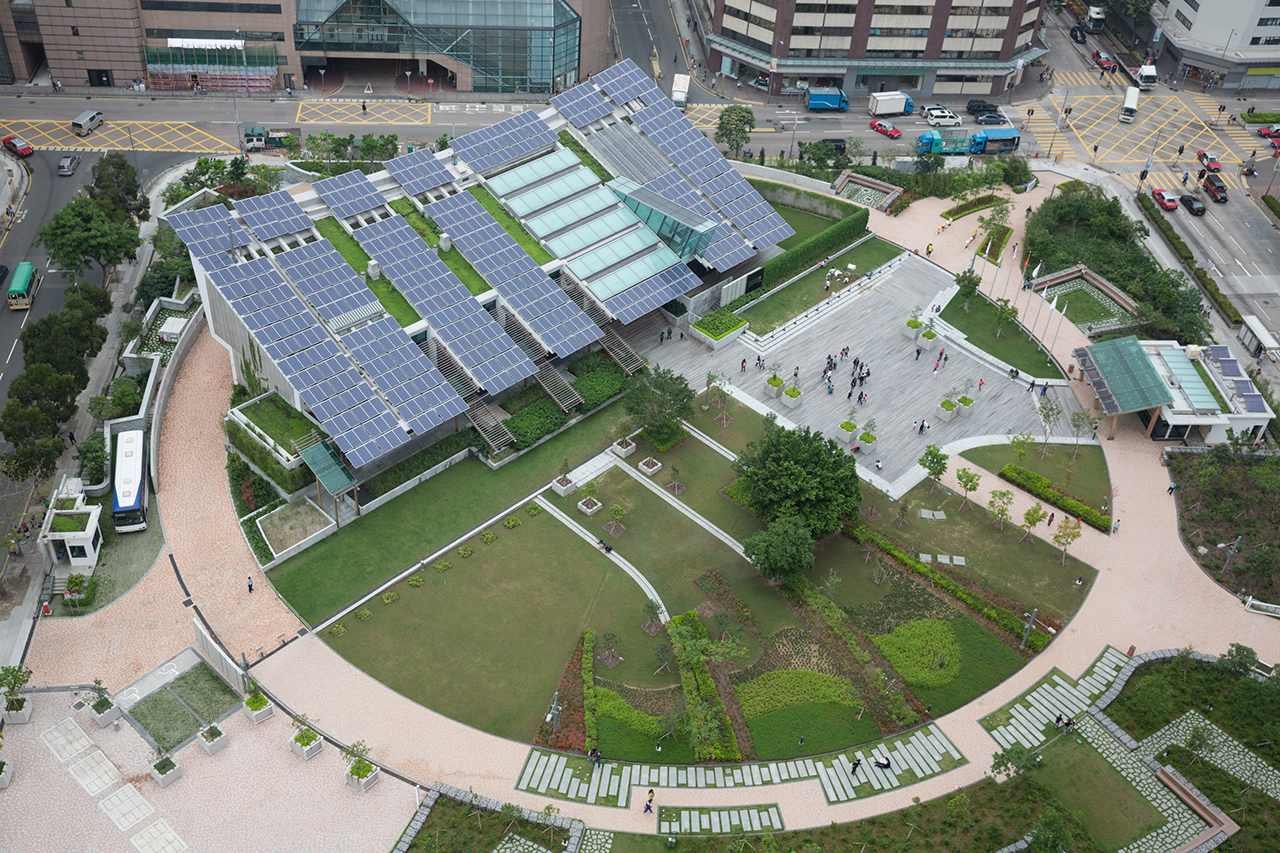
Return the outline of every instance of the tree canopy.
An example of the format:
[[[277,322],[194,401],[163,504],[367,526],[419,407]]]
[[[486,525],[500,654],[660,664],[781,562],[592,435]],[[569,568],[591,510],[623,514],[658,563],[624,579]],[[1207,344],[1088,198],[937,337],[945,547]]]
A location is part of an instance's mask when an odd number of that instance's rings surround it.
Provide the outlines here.
[[[79,281],[87,280],[86,273],[95,262],[102,267],[104,286],[110,267],[135,254],[141,243],[137,226],[131,223],[113,221],[98,202],[91,198],[79,197],[53,213],[38,232],[36,244],[44,247],[52,263],[67,277]]]
[[[788,516],[774,520],[766,530],[758,531],[743,542],[744,553],[761,574],[770,579],[789,584],[800,578],[814,564],[814,541],[809,529],[799,517]]]
[[[734,463],[735,470],[743,480],[750,507],[758,516],[770,523],[783,517],[797,517],[818,537],[835,531],[856,512],[861,500],[859,480],[854,459],[836,442],[809,428],[787,429],[771,426],[762,439],[751,442]]]
[[[141,222],[149,219],[149,199],[143,193],[136,169],[128,160],[123,151],[106,153],[92,167],[92,181],[86,188],[90,197],[100,205],[109,218],[116,222],[129,223],[136,219]]]
[[[25,368],[29,370],[36,365],[49,364],[55,372],[73,378],[77,392],[88,386],[88,373],[85,362],[86,358],[97,354],[107,338],[107,329],[95,322],[96,316],[89,310],[67,307],[57,312],[49,314],[29,324],[20,334],[24,357]]]
[[[738,157],[750,140],[750,133],[757,124],[752,109],[741,105],[735,104],[725,107],[720,113],[714,137],[714,142],[728,146],[732,155]]]
[[[655,368],[643,372],[633,379],[630,389],[624,399],[624,409],[649,440],[660,446],[677,440],[683,432],[682,420],[693,417],[692,402],[697,393],[689,385],[685,377],[669,369]]]

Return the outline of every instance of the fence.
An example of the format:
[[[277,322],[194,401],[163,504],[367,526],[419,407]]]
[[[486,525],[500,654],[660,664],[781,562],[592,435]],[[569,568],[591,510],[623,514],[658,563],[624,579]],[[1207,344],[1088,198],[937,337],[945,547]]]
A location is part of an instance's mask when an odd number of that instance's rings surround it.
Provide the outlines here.
[[[191,619],[195,629],[197,647],[229,683],[242,693],[247,693],[246,673],[226,653],[208,633],[197,619]]]

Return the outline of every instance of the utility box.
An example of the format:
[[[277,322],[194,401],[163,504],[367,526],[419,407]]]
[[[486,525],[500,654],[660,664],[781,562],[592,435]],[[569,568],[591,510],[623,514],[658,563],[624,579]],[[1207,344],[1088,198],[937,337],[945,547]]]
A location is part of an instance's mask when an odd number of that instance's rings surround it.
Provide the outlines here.
[[[167,319],[161,327],[159,331],[159,340],[164,343],[176,344],[180,338],[190,318],[174,316]]]
[[[366,272],[367,280],[372,281],[381,277],[381,268],[377,261],[371,259],[367,264]]]

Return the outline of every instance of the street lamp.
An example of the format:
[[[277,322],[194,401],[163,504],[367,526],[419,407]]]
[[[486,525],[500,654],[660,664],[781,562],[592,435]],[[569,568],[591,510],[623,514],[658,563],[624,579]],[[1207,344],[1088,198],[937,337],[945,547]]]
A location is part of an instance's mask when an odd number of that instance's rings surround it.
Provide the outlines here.
[[[250,97],[249,80],[247,66],[247,58],[244,45],[245,43],[244,38],[242,37],[240,28],[236,28],[237,39],[241,42],[240,48],[242,56],[242,63],[244,70],[246,90],[246,97]]]
[[[1218,550],[1227,549],[1227,559],[1222,570],[1223,575],[1228,570],[1233,557],[1237,553],[1239,544],[1243,537],[1241,533],[1234,542],[1228,545],[1227,543],[1217,543]]]
[[[558,728],[558,718],[561,710],[558,703],[558,689],[553,696],[553,701],[551,709],[546,717],[546,721],[553,723],[553,736]]]
[[[1034,608],[1030,614],[1024,614],[1028,619],[1025,627],[1020,649],[1024,649],[1030,631],[1035,623],[1039,621],[1035,618],[1038,613],[1038,608]],[[1049,634],[1056,634],[1056,630],[1042,622],[1038,622]]]
[[[1228,48],[1230,39],[1235,35],[1234,29],[1232,29],[1226,41],[1225,40],[1220,62],[1223,64],[1225,70],[1225,54]],[[1223,70],[1223,79],[1222,81],[1225,86],[1227,71]]]

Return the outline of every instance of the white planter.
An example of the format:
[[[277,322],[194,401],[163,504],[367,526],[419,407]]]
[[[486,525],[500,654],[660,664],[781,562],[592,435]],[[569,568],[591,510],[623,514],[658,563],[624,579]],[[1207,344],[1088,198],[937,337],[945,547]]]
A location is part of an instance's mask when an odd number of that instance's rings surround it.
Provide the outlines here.
[[[714,339],[699,329],[691,325],[689,328],[689,333],[692,338],[715,350],[725,347],[732,343],[748,329],[749,324],[745,324],[732,331],[718,339]]]
[[[589,517],[593,516],[601,510],[603,506],[603,503],[597,499],[591,499],[595,505],[589,508],[587,506],[587,498],[582,501],[578,502],[577,506],[579,510]]]
[[[636,452],[637,446],[636,441],[627,440],[627,446],[623,447],[621,442],[615,442],[611,447],[612,452],[620,458],[624,459]]]
[[[959,417],[967,417],[972,407],[972,404],[968,405],[958,402],[956,412]]]
[[[949,422],[958,415],[955,414],[959,407],[957,403],[957,408],[949,411],[940,405],[937,409],[937,417],[943,422]]]
[[[919,328],[913,328],[905,324],[901,327],[901,331],[904,337],[913,341],[918,337],[922,330],[923,326]]]
[[[771,384],[766,380],[765,392],[767,396],[770,396],[776,398],[782,395],[785,385],[785,381],[775,386]]]
[[[24,724],[28,723],[32,715],[34,703],[30,697],[23,697],[23,705],[21,709],[17,711],[3,711],[3,719],[6,724]]]
[[[347,785],[362,793],[366,793],[374,787],[381,779],[381,769],[375,765],[369,775],[362,779],[354,776],[348,772],[344,772],[344,779]]]
[[[577,489],[576,484],[569,480],[567,484],[562,483],[560,478],[556,478],[552,484],[552,489],[560,496],[564,498]]]
[[[648,457],[639,465],[639,470],[646,475],[652,477],[662,470],[663,465],[652,457]]]
[[[174,761],[174,768],[164,775],[159,774],[153,765],[150,769],[152,777],[161,788],[165,788],[183,776],[183,767]]]
[[[944,341],[941,335],[937,335],[931,340],[926,337],[922,334],[917,338],[917,342],[926,352],[932,352],[938,349],[944,345]]]
[[[291,750],[304,760],[308,760],[317,754],[323,749],[324,743],[324,739],[318,736],[309,745],[303,746],[294,736],[290,741]]]
[[[219,737],[212,741],[207,740],[202,733],[196,738],[207,755],[212,756],[226,747],[229,742],[229,738],[225,730],[219,729],[220,733]]]
[[[780,399],[784,406],[790,409],[794,409],[799,407],[801,403],[803,395],[792,396],[785,393],[781,395]]]
[[[6,788],[10,785],[14,770],[14,766],[12,761],[6,761],[0,769],[0,789]]]
[[[878,439],[874,440],[868,441],[860,441],[859,445],[862,451],[868,451],[877,443]]]
[[[99,727],[105,728],[121,716],[121,710],[118,705],[113,704],[105,713],[99,714],[90,708]]]
[[[269,718],[274,715],[274,703],[269,700],[267,705],[258,711],[251,710],[247,703],[242,704],[242,709],[252,722],[256,725]]]
[[[838,428],[836,434],[838,440],[846,444],[852,444],[857,433],[856,431],[848,431],[842,428]]]

